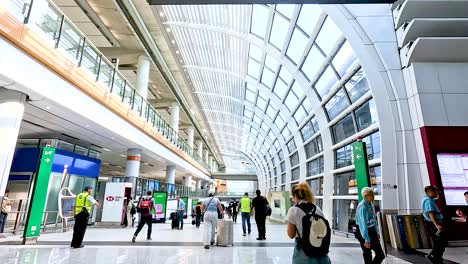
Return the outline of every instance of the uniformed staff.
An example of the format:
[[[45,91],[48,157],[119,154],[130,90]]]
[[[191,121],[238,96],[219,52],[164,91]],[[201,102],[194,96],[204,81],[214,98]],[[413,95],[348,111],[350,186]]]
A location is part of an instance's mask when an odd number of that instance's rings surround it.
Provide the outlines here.
[[[90,185],[84,188],[84,192],[81,193],[76,196],[74,212],[75,216],[75,224],[73,230],[73,236],[71,244],[71,248],[81,248],[85,246],[82,243],[87,226],[89,217],[91,212],[92,205],[100,206],[98,202],[90,195],[93,189]]]
[[[251,210],[251,202],[247,192],[244,195],[244,197],[240,199],[239,210],[241,213],[242,218],[242,222],[243,236],[246,236],[246,222],[247,224],[248,233],[250,236],[251,230],[250,216]]]

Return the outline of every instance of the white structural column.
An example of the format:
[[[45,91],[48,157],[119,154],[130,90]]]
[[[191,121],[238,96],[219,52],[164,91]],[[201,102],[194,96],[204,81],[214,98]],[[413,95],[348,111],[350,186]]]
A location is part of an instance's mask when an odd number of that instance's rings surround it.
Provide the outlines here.
[[[136,89],[139,94],[145,99],[147,99],[148,92],[148,88],[150,69],[150,62],[148,58],[143,55],[138,58],[137,78]]]
[[[16,91],[8,90],[4,88],[0,88],[0,162],[0,197],[4,195],[9,176],[12,161],[15,149],[20,127],[24,111],[24,103],[26,99],[26,95]]]
[[[210,156],[208,159],[208,166],[212,169],[213,168],[212,163],[213,165],[213,158]]]
[[[177,102],[173,102],[171,108],[171,125],[173,129],[177,132],[178,132],[179,124],[179,114],[180,110],[179,106]]]
[[[137,180],[139,176],[140,165],[141,159],[141,150],[139,149],[129,149],[128,148],[127,153],[126,173],[125,175],[127,178],[127,182],[131,182],[133,186],[132,187],[135,193],[136,188]]]
[[[196,189],[199,190],[201,189],[202,183],[201,185],[201,181],[199,178],[196,182]]]
[[[172,184],[176,184],[175,183],[176,167],[173,165],[169,165],[171,166],[167,166],[166,171],[166,183]]]
[[[192,126],[191,125],[188,129],[188,143],[190,148],[193,149],[194,147],[194,127]]]
[[[197,149],[198,155],[202,160],[203,158],[203,144],[201,140],[199,140],[198,143],[198,147]]]
[[[190,175],[186,175],[185,178],[185,184],[183,185],[190,187],[192,187],[192,176]]]

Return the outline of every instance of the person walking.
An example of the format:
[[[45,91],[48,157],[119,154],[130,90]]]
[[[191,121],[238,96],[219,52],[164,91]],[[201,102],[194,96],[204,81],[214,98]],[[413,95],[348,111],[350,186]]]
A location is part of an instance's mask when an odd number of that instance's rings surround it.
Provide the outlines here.
[[[363,256],[365,264],[378,264],[382,263],[385,258],[385,255],[381,247],[377,231],[377,221],[374,204],[374,193],[373,189],[369,187],[364,187],[361,192],[363,199],[358,205],[356,215],[356,219],[357,223],[355,235],[361,246],[363,252]],[[374,251],[375,255],[374,259],[372,259],[372,251]]]
[[[251,210],[251,202],[247,192],[244,195],[244,197],[240,199],[239,208],[238,208],[241,213],[242,221],[243,236],[246,236],[246,222],[247,224],[248,233],[250,236],[251,230],[250,216]]]
[[[151,209],[154,209],[154,212],[156,212],[156,208],[154,199],[152,196],[152,192],[153,191],[149,190],[146,192],[146,196],[141,197],[139,201],[137,206],[137,210],[140,214],[140,220],[132,239],[132,241],[134,244],[139,233],[145,224],[148,226],[147,235],[147,240],[151,240],[152,226],[153,215],[152,214]]]
[[[209,249],[209,246],[215,244],[215,228],[217,225],[218,215],[217,210],[222,210],[221,203],[219,199],[214,197],[213,193],[210,193],[208,198],[204,200],[201,208],[204,213],[204,238],[203,243],[205,249]]]
[[[178,221],[180,225],[180,230],[183,230],[183,224],[185,208],[185,202],[178,196],[176,196],[176,200],[178,201],[177,212]]]
[[[195,208],[195,214],[196,228],[199,228],[200,227],[202,212],[202,202],[198,202]]]
[[[9,199],[8,197],[9,195],[9,190],[6,190],[3,199],[1,206],[0,215],[0,233],[2,233],[4,232],[4,228],[6,224],[8,213],[12,212],[11,211],[11,207],[12,203]]]
[[[136,210],[136,206],[132,198],[129,198],[128,209],[130,213],[131,219],[131,226],[133,229],[135,220],[135,215],[137,211]]]
[[[304,245],[306,239],[309,239],[311,231],[307,232],[303,225],[303,218],[312,212],[316,216],[321,216],[324,220],[324,216],[320,208],[314,204],[315,199],[310,187],[305,181],[300,184],[293,186],[291,191],[292,195],[292,199],[296,206],[292,206],[289,210],[287,216],[288,225],[287,229],[287,233],[290,238],[295,240],[294,252],[292,259],[292,264],[330,264],[331,262],[327,253],[318,253],[310,254],[309,252],[305,252]],[[331,234],[327,234],[327,225],[314,224],[314,228],[318,233],[325,234],[321,240],[317,239],[318,244],[324,244],[329,246],[329,240],[325,241],[324,239],[331,237]],[[312,229],[308,225],[309,230]]]
[[[232,207],[232,217],[233,223],[236,223],[237,221],[238,210],[238,206],[237,201],[234,201]]]
[[[88,219],[89,219],[92,206],[94,205],[99,207],[100,205],[91,195],[93,189],[90,185],[84,188],[84,191],[76,196],[75,201],[74,213],[75,223],[73,229],[73,235],[71,243],[71,248],[81,248],[85,246],[82,244],[88,223]]]
[[[257,196],[253,199],[252,204],[252,210],[255,214],[255,219],[257,226],[258,231],[258,235],[257,240],[265,240],[266,238],[266,222],[267,212],[269,204],[267,200],[264,196],[261,196],[261,194],[260,190],[257,190],[256,193]]]
[[[439,197],[439,191],[436,187],[432,186],[426,186],[424,190],[425,194],[422,200],[422,208],[425,225],[427,229],[433,243],[433,249],[426,257],[431,263],[435,263],[439,264],[443,263],[443,255],[446,247],[448,243],[447,242],[444,228],[443,227],[443,217],[439,209],[436,204]]]

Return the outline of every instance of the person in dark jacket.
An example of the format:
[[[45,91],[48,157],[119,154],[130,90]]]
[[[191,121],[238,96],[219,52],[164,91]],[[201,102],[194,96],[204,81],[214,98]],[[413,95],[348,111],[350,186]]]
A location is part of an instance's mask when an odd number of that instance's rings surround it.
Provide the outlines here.
[[[202,213],[201,208],[202,202],[198,202],[195,208],[196,225],[196,228],[199,228],[200,226]]]
[[[252,204],[252,209],[255,213],[255,219],[257,226],[258,232],[258,236],[257,240],[265,240],[266,238],[266,226],[265,228],[267,213],[267,209],[269,205],[268,201],[267,200],[264,196],[261,196],[261,194],[260,190],[257,190],[256,193],[257,196],[253,199]]]

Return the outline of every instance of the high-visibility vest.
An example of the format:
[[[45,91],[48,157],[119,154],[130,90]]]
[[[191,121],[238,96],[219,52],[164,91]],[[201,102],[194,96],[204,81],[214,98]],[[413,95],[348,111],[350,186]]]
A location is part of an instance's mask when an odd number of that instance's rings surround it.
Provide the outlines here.
[[[250,213],[251,209],[250,204],[250,198],[246,197],[244,197],[240,199],[241,206],[241,210],[240,211],[244,213]]]
[[[86,208],[87,212],[90,213],[91,213],[91,209],[92,205],[89,201],[88,199],[89,193],[87,192],[82,192],[76,196],[75,203],[75,211],[74,209],[75,215],[76,215],[83,211],[83,207]]]

